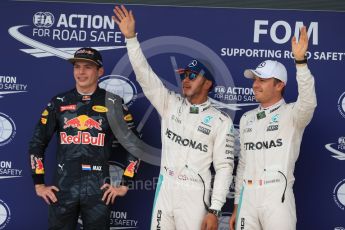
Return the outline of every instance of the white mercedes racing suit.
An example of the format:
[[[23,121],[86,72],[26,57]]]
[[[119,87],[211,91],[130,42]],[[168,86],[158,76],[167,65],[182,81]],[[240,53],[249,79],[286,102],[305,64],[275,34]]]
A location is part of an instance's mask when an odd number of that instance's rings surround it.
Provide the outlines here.
[[[225,202],[229,187],[232,180],[233,162],[233,148],[234,140],[232,120],[225,114],[213,107],[208,99],[204,104],[192,105],[182,96],[168,90],[151,68],[143,54],[137,38],[127,39],[128,55],[134,70],[136,77],[146,96],[157,110],[161,118],[161,129],[162,151],[160,174],[156,192],[152,216],[151,229],[162,229],[167,230],[174,229],[189,230],[200,229],[203,218],[207,212],[204,203],[210,205],[209,196],[210,198],[211,176],[210,167],[212,162],[215,170],[215,175],[210,208],[220,210]]]
[[[258,230],[262,229],[267,230],[292,230],[296,229],[296,212],[293,191],[294,176],[293,174],[296,161],[299,155],[300,146],[304,130],[311,120],[317,104],[314,83],[314,79],[306,64],[303,66],[297,66],[298,100],[294,103],[285,104],[284,99],[268,108],[263,109],[260,107],[244,114],[240,121],[240,131],[241,153],[237,170],[235,204],[238,204],[236,226],[236,230]]]

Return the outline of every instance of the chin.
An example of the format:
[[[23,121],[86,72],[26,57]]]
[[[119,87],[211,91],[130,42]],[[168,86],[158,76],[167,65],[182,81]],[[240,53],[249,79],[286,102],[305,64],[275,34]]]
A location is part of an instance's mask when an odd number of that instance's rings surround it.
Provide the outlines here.
[[[255,98],[256,102],[257,102],[261,103],[261,99],[260,98],[255,96]]]
[[[191,97],[192,95],[192,93],[184,92],[183,91],[183,95],[186,97]]]

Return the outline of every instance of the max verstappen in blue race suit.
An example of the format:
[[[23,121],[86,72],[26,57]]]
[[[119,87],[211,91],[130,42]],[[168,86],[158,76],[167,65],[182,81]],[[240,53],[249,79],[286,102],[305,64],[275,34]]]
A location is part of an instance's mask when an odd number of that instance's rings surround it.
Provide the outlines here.
[[[125,150],[125,146],[114,135],[111,128],[111,123],[113,119],[121,120],[130,129],[134,132],[135,128],[132,116],[122,104],[122,98],[116,95],[108,93],[103,89],[98,87],[98,79],[103,73],[102,59],[99,52],[91,48],[83,48],[78,50],[70,61],[74,67],[74,75],[76,82],[76,88],[53,97],[43,112],[32,137],[29,148],[33,180],[37,195],[43,198],[49,204],[49,229],[75,230],[80,213],[84,229],[109,229],[110,203],[114,203],[115,196],[124,196],[128,189],[127,185],[135,176],[140,161]],[[45,170],[44,166],[45,150],[55,131],[57,135],[58,142],[57,157],[57,165],[54,186],[45,186],[44,175]],[[110,184],[109,166],[108,161],[111,156],[117,161],[126,167],[120,186],[114,186]],[[121,116],[115,115],[114,111],[120,111]]]
[[[293,191],[295,162],[298,158],[303,134],[306,127],[312,119],[317,104],[314,79],[307,65],[306,55],[308,44],[307,29],[303,26],[298,43],[294,36],[292,40],[292,51],[295,58],[298,89],[298,97],[295,103],[285,103],[282,92],[287,83],[287,70],[280,62],[269,60],[261,62],[256,69],[249,69],[244,72],[245,77],[253,79],[253,88],[256,100],[260,102],[259,107],[244,114],[240,121],[240,132],[241,152],[236,174],[235,199],[235,207],[230,222],[230,230],[238,229],[245,230],[296,230],[296,211]]]
[[[178,70],[183,86],[183,96],[167,89],[151,68],[144,55],[135,34],[134,18],[132,12],[128,12],[123,5],[120,9],[117,5],[114,10],[115,16],[113,18],[126,38],[129,58],[138,81],[142,88],[145,95],[157,110],[161,118],[162,155],[159,181],[157,185],[152,217],[151,229],[174,230],[172,229],[191,230],[201,229],[213,230],[217,229],[220,211],[226,199],[232,177],[233,163],[233,147],[234,137],[232,120],[225,114],[213,106],[208,98],[208,94],[215,82],[208,64],[199,60],[192,60],[186,68]],[[215,171],[213,188],[211,194],[211,163]]]

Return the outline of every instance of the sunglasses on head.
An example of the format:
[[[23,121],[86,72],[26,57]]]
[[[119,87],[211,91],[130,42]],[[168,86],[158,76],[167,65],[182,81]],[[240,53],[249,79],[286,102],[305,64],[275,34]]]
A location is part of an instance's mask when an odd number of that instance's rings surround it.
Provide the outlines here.
[[[197,78],[198,74],[193,72],[188,72],[190,71],[186,72],[185,73],[180,75],[181,81],[182,81],[186,78],[188,77],[190,81],[191,80],[195,80]]]

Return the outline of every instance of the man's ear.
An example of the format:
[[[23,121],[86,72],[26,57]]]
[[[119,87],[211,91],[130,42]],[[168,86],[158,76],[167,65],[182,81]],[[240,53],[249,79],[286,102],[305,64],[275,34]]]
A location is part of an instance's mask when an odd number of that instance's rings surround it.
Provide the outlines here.
[[[104,75],[104,68],[102,67],[101,66],[98,70],[98,77],[100,77]]]
[[[274,86],[277,92],[279,92],[281,95],[282,97],[284,93],[285,83],[281,81],[280,81],[278,82],[277,82]]]
[[[212,86],[213,83],[211,83],[213,82],[207,79],[206,80],[204,84],[206,90],[209,91]]]
[[[285,87],[285,83],[281,81],[277,84],[277,86],[280,92],[281,91],[283,91],[281,90]]]

